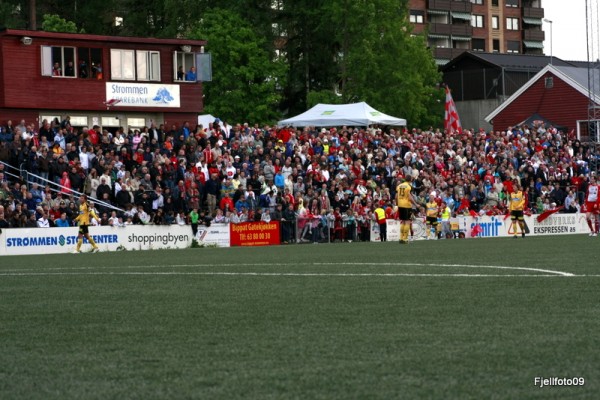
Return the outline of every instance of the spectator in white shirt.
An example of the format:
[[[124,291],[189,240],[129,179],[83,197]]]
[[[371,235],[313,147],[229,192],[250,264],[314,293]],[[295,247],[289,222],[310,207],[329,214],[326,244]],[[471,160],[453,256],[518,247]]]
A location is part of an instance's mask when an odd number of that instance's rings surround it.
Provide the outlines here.
[[[48,221],[47,216],[44,212],[39,219],[38,218],[37,223],[38,227],[43,228],[49,228],[50,226],[49,219]]]

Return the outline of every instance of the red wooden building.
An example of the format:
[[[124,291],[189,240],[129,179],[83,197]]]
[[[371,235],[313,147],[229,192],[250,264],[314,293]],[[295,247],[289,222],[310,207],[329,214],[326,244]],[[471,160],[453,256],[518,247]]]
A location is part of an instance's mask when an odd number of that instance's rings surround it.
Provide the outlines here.
[[[168,126],[189,121],[193,126],[203,108],[201,76],[204,57],[203,47],[207,42],[198,40],[121,37],[4,29],[0,31],[0,124],[4,125],[9,118],[14,123],[23,119],[28,123],[39,123],[44,119],[71,117],[71,124],[76,127],[99,125],[103,128],[113,130],[120,126],[136,128],[164,123]],[[186,73],[197,66],[196,80],[192,74],[186,80]]]
[[[582,141],[593,139],[588,132],[588,110],[600,107],[600,100],[599,96],[593,96],[592,107],[590,107],[588,77],[588,71],[587,67],[548,65],[537,74],[522,87],[484,119],[492,124],[495,131],[502,131],[528,120],[532,115],[537,114],[543,119],[551,122],[556,126],[562,127],[568,131],[575,130]],[[591,127],[596,129],[600,127],[599,121],[593,120]],[[598,77],[596,72],[594,87],[598,88]]]

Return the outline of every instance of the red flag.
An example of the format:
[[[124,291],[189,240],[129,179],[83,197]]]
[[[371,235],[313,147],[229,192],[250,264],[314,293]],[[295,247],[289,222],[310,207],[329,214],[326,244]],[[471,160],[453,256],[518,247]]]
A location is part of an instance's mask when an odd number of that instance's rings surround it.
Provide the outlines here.
[[[451,94],[450,90],[447,85],[446,88],[445,116],[444,127],[449,132],[461,132],[462,128],[456,107]]]
[[[483,230],[479,224],[475,224],[472,229],[471,232],[471,237],[477,237]]]
[[[564,207],[562,206],[549,210],[545,211],[536,218],[538,223],[543,221],[553,214],[558,212]]]

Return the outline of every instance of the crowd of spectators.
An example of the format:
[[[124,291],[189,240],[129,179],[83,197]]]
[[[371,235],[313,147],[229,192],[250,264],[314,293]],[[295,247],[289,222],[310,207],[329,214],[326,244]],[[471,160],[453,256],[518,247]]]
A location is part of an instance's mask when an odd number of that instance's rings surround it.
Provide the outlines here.
[[[517,126],[504,131],[466,130],[459,132],[445,132],[439,129],[367,128],[356,127],[310,128],[275,127],[244,124],[231,125],[218,119],[206,127],[185,122],[180,125],[153,125],[140,129],[101,130],[98,126],[80,129],[72,127],[67,117],[63,120],[43,121],[40,127],[22,120],[17,126],[9,121],[0,128],[0,228],[21,227],[71,226],[78,209],[76,190],[96,200],[94,206],[101,217],[100,225],[155,224],[204,224],[230,222],[283,220],[284,242],[324,235],[318,228],[343,223],[356,225],[355,231],[365,240],[374,209],[383,205],[393,218],[395,188],[403,177],[413,175],[413,192],[422,205],[432,196],[448,205],[453,213],[506,214],[507,196],[516,180],[522,184],[527,197],[527,211],[536,214],[558,206],[565,212],[580,211],[590,174],[595,172],[597,162],[593,147],[586,146],[570,134],[545,125]],[[294,228],[301,232],[300,237],[293,234]],[[424,216],[423,207],[415,213]],[[19,169],[30,174],[21,176]]]

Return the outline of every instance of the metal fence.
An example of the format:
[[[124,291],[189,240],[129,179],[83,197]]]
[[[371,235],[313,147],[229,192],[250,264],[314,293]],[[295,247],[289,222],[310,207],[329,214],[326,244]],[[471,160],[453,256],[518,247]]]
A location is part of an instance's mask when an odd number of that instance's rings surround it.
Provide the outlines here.
[[[341,242],[370,241],[370,221],[361,219],[336,219],[331,216],[324,215],[305,218],[300,217],[292,221],[282,221],[281,225],[282,243],[304,244],[309,243],[326,243]]]

